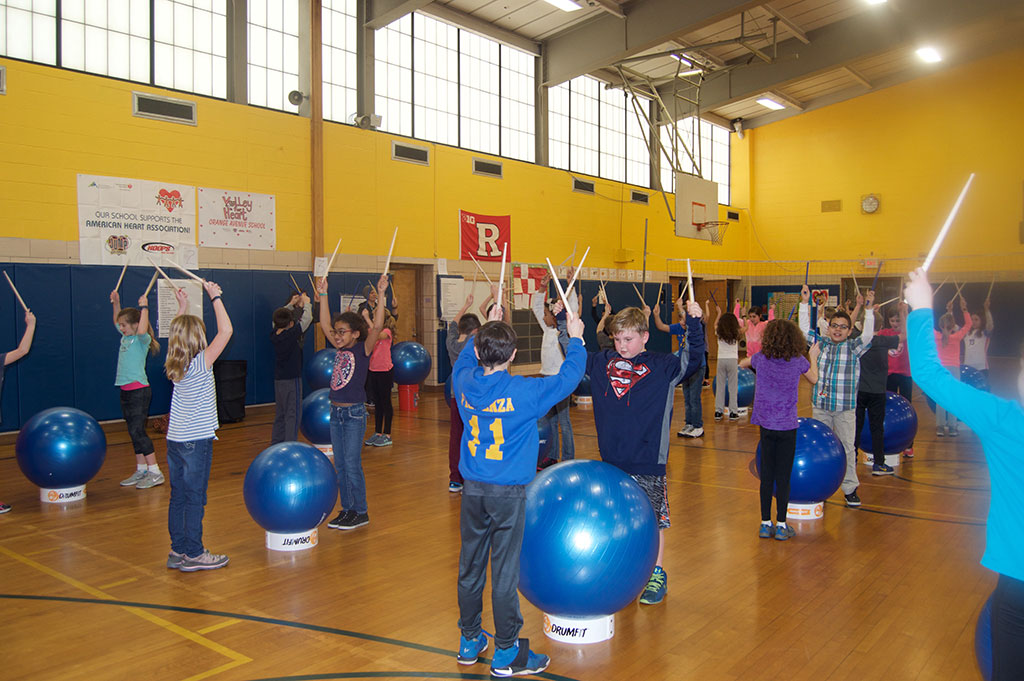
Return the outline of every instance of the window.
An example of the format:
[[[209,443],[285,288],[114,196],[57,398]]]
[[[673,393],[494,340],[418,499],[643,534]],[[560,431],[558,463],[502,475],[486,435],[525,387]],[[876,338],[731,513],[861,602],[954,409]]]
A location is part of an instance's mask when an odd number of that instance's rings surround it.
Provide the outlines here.
[[[56,0],[0,0],[0,55],[53,65],[57,64],[56,27]]]
[[[698,138],[695,116],[674,123],[677,136],[674,140],[673,129],[671,125],[662,126],[660,133],[661,143],[664,148],[661,157],[661,180],[665,191],[674,191],[674,174],[672,166],[666,159],[665,154],[674,159],[674,163],[682,172],[697,173],[693,160],[699,161],[700,177],[718,183],[719,203],[728,205],[730,201],[730,131],[707,121],[700,121]]]
[[[227,29],[226,0],[154,0],[154,85],[222,98],[227,95]]]
[[[323,117],[328,120],[350,122],[351,115],[357,112],[357,72],[356,49],[357,34],[356,13],[356,0],[323,0],[322,31]]]
[[[248,0],[248,98],[250,104],[297,113],[298,107],[290,103],[287,98],[288,93],[298,88],[299,60],[299,33],[298,0]]]
[[[412,95],[412,15],[406,15],[375,33],[375,112],[383,117],[381,129],[388,132],[409,136],[413,136]]]
[[[458,28],[416,13],[413,18],[414,29],[413,62],[416,66],[413,77],[416,100],[414,106],[414,126],[417,138],[457,146],[459,142],[459,34]]]
[[[638,121],[631,95],[621,90],[607,88],[604,83],[588,76],[582,76],[548,90],[549,122],[549,165],[618,181],[650,186],[650,159],[643,133],[647,125],[643,116],[649,110],[649,101],[640,97],[635,104],[642,117]]]
[[[61,65],[67,68],[141,82],[150,82],[150,0],[61,0]]]
[[[383,117],[381,129],[397,134],[530,161],[535,159],[534,86],[534,57],[489,39],[415,12],[377,31],[375,37],[375,112]]]

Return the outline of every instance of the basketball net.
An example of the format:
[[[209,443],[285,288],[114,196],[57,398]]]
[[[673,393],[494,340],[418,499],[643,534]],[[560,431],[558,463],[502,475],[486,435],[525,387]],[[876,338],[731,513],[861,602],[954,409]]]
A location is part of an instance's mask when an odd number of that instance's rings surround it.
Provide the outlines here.
[[[713,245],[723,245],[724,235],[727,230],[729,223],[725,221],[714,221],[698,224],[697,227],[698,232],[706,231]]]

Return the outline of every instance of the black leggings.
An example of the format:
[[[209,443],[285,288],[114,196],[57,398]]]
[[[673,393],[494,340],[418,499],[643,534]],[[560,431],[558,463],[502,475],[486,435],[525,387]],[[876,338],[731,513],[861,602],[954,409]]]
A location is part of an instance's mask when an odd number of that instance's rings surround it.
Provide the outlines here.
[[[370,400],[375,406],[375,432],[390,435],[392,426],[393,410],[391,395],[393,381],[391,369],[383,372],[367,371],[367,393]]]
[[[782,523],[786,522],[790,491],[790,479],[794,462],[797,429],[781,431],[760,427],[760,445],[761,459],[760,490],[761,520],[766,522],[771,520],[771,505],[774,488],[777,505],[777,520]]]
[[[134,450],[137,455],[150,455],[154,453],[154,446],[146,431],[146,421],[151,400],[152,391],[150,385],[132,390],[120,390],[120,403],[122,412]]]
[[[1004,575],[1000,575],[993,597],[992,607],[993,681],[1018,681],[1024,678],[1024,582]]]

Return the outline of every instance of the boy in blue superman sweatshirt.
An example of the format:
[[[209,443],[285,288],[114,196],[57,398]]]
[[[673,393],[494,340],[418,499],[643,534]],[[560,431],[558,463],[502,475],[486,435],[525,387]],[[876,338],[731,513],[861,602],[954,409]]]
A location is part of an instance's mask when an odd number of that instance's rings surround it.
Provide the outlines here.
[[[660,603],[667,590],[667,575],[662,566],[665,539],[664,530],[670,526],[666,473],[675,386],[702,369],[705,338],[701,325],[702,310],[698,304],[691,302],[687,305],[686,340],[678,355],[648,352],[645,347],[649,337],[648,324],[650,309],[627,308],[617,313],[607,325],[615,344],[615,350],[604,350],[588,355],[586,371],[591,378],[593,405],[599,448],[602,459],[629,474],[648,495],[658,519],[659,548],[656,566],[640,600],[643,605]]]
[[[489,672],[498,677],[539,673],[548,667],[549,657],[530,652],[528,640],[517,638],[523,623],[517,592],[525,513],[525,488],[535,475],[539,443],[537,421],[573,391],[582,378],[586,354],[582,344],[583,322],[570,312],[567,328],[570,336],[564,361],[557,375],[538,378],[511,376],[507,371],[515,357],[516,335],[510,325],[500,321],[489,321],[466,343],[453,368],[453,395],[465,426],[462,439],[459,469],[464,481],[461,502],[461,544],[458,584],[461,635],[458,663],[473,664],[488,645],[481,627],[482,599],[489,553],[492,573],[492,601],[496,649]],[[491,319],[501,319],[502,308],[494,306]]]

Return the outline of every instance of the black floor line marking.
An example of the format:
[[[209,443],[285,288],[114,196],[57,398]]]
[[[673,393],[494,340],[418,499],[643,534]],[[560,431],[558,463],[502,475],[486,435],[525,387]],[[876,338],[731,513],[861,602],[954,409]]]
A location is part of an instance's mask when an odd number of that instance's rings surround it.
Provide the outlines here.
[[[454,658],[457,652],[431,646],[365,633],[289,620],[207,609],[140,602],[86,598],[0,593],[1,599],[43,601],[139,608],[214,616],[281,626],[371,641]],[[283,680],[298,681],[305,679],[362,678],[385,678],[392,676],[431,678],[489,678],[489,675],[466,675],[462,673],[436,672],[361,672],[318,675],[277,677]],[[535,676],[560,681],[579,681],[573,678],[544,672]],[[491,659],[480,657],[481,662],[489,663]]]
[[[961,486],[945,485],[937,483],[932,483],[905,477],[901,475],[893,475],[894,478],[914,484],[922,485],[939,488],[959,491],[972,492],[991,492],[990,488],[964,487]]]
[[[983,527],[988,523],[981,521],[949,520],[946,519],[923,517],[914,515],[868,508],[862,506],[856,507],[851,507],[844,503],[829,500],[825,500],[825,504],[848,509],[852,511],[871,513],[896,517],[948,524],[954,524],[972,526]]]

